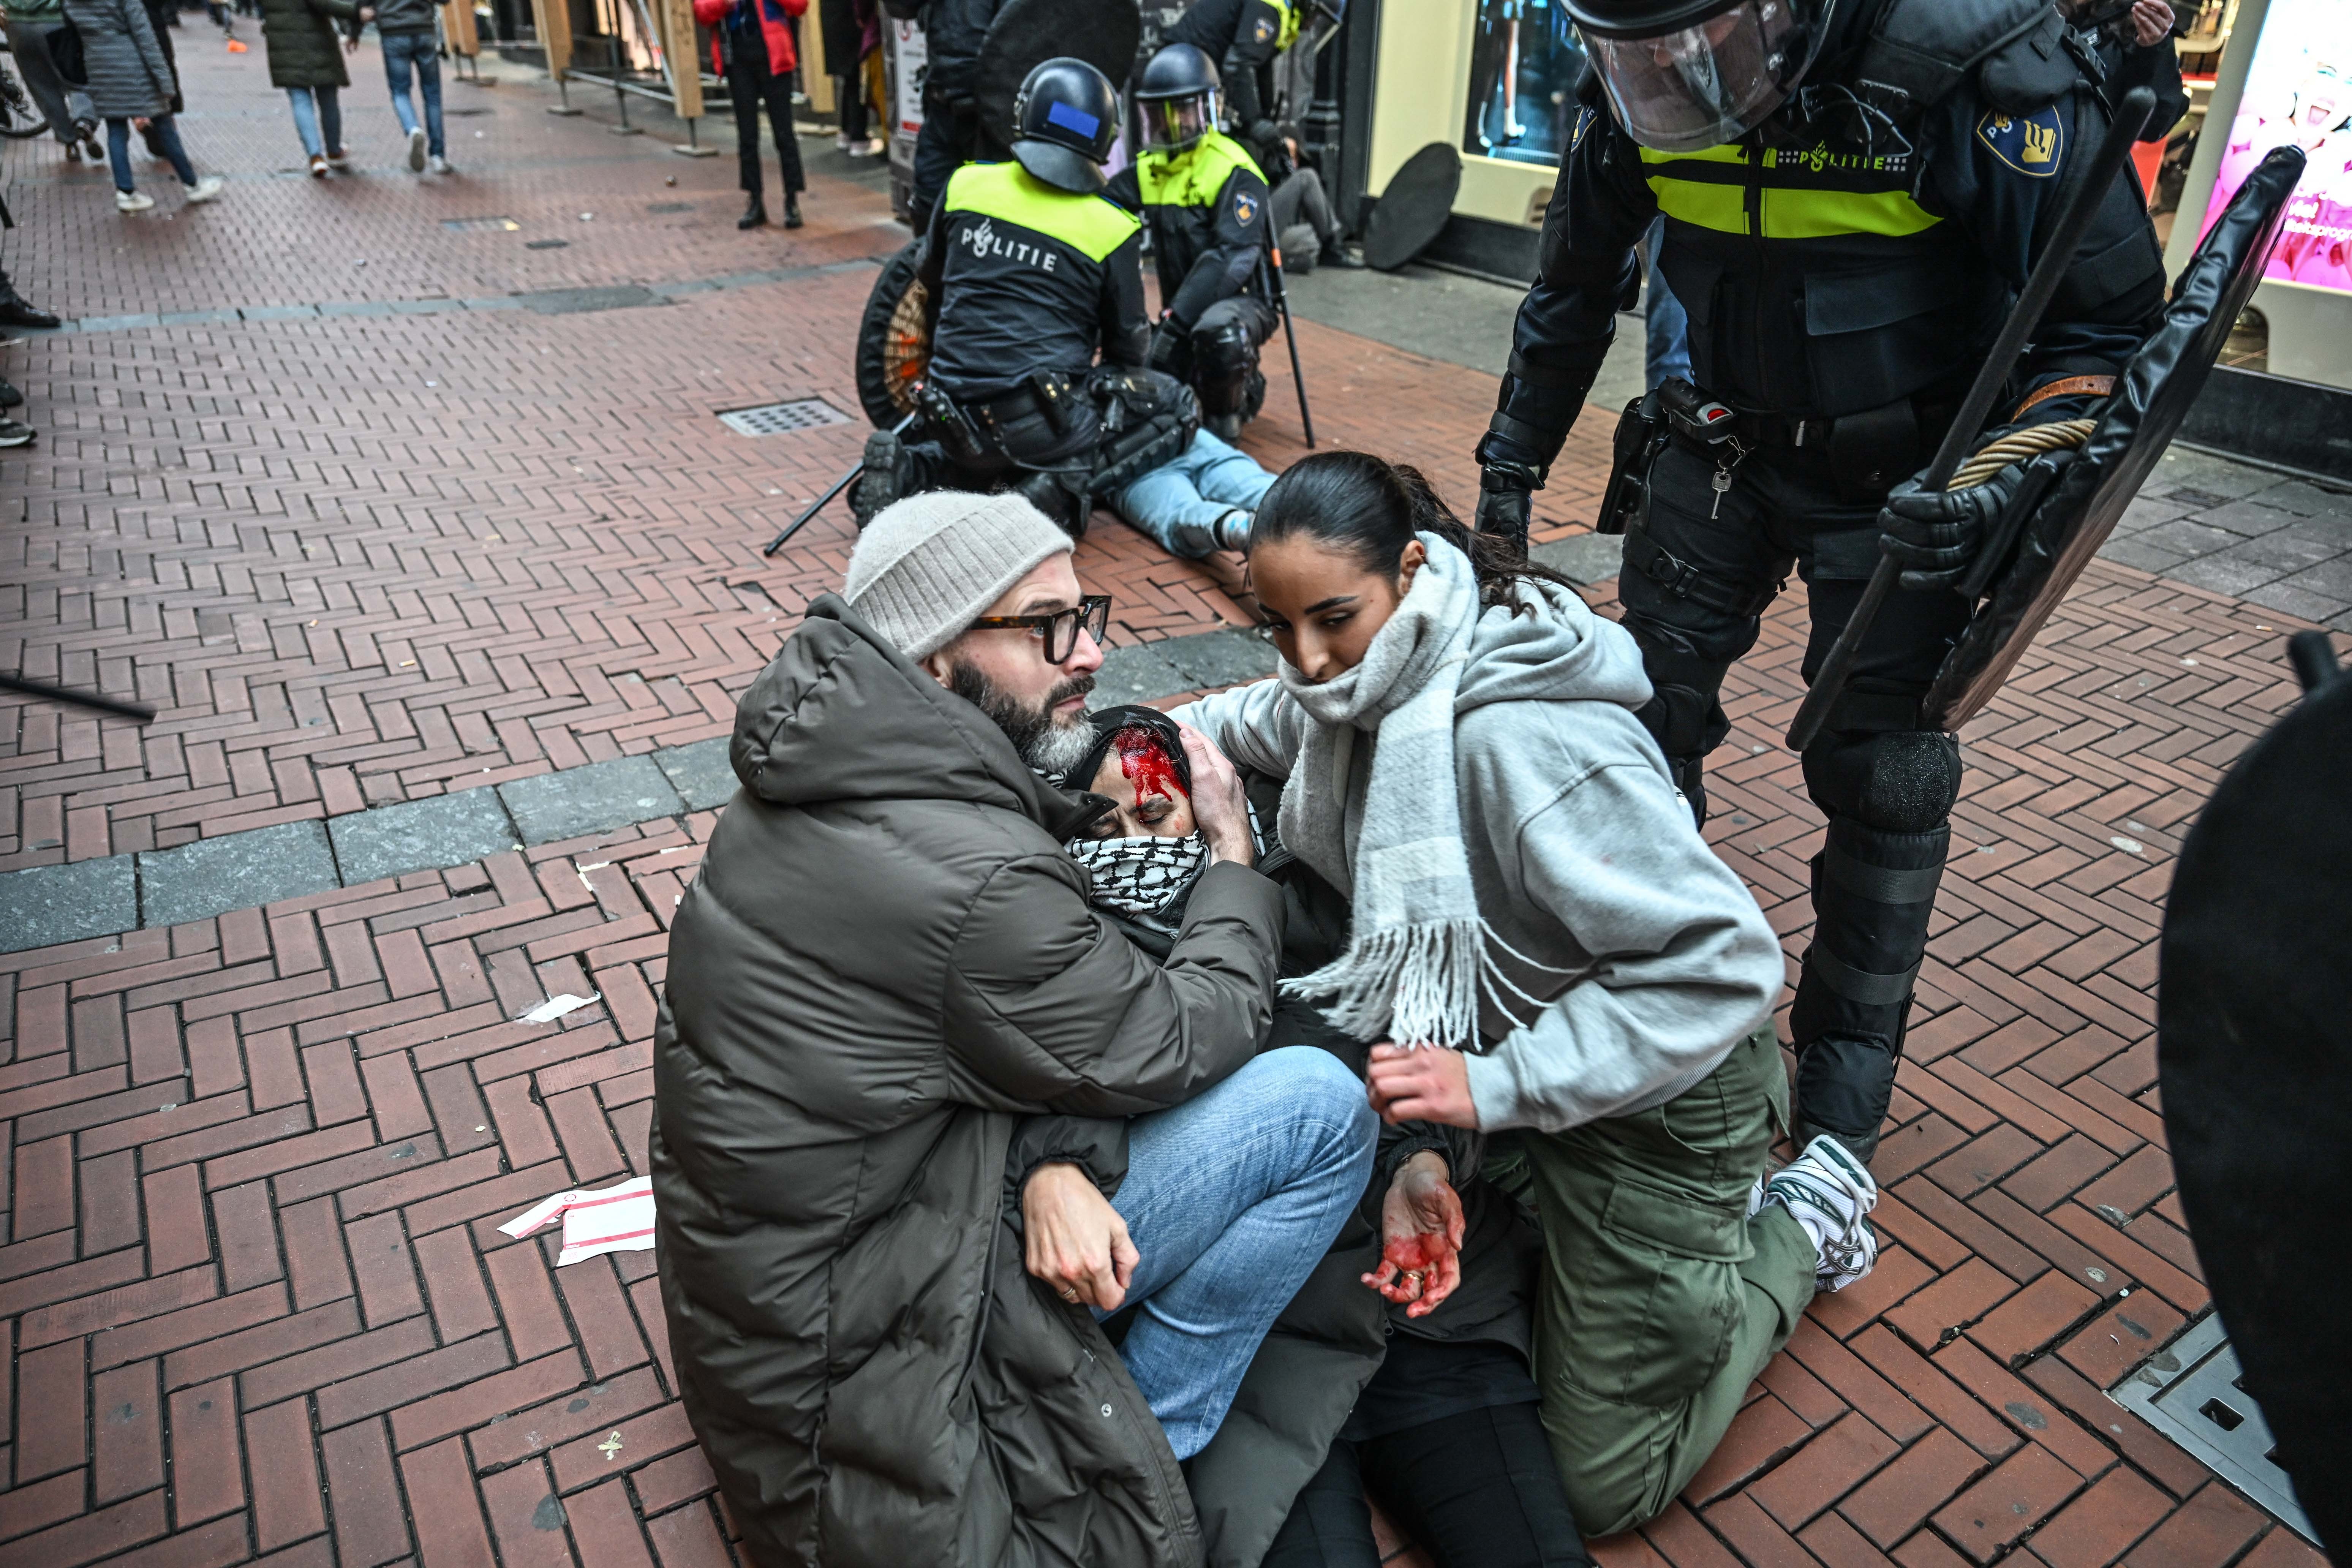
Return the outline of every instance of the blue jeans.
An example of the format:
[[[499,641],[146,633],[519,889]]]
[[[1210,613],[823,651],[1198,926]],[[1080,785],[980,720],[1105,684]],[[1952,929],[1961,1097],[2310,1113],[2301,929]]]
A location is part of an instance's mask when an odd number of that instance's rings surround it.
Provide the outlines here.
[[[1198,1452],[1213,1436],[1264,1335],[1324,1254],[1370,1180],[1378,1125],[1362,1083],[1332,1055],[1312,1047],[1289,1047],[1262,1054],[1219,1085],[1182,1106],[1134,1119],[1129,1126],[1129,1171],[1114,1201],[1141,1257],[1128,1293],[1139,1305],[1120,1353],[1180,1459]]]
[[[109,118],[106,121],[110,168],[119,192],[131,193],[136,189],[129,148],[130,121],[128,118]],[[166,114],[150,120],[157,145],[161,147],[184,185],[194,186],[197,178],[178,135],[174,117]]]
[[[1114,511],[1173,554],[1194,559],[1214,550],[1213,528],[1218,520],[1235,508],[1253,511],[1276,476],[1207,430],[1202,429],[1183,454],[1133,481],[1110,498]]]
[[[1653,391],[1665,379],[1675,377],[1688,380],[1690,374],[1686,313],[1672,292],[1656,263],[1663,242],[1664,218],[1657,218],[1654,223],[1643,244],[1649,268],[1645,309],[1645,385]]]
[[[381,35],[381,47],[394,110],[404,134],[412,135],[419,125],[411,96],[411,67],[422,86],[429,154],[446,157],[442,98],[436,35],[430,31],[404,31]]]
[[[298,132],[307,154],[314,158],[344,152],[338,89],[331,85],[314,88],[289,88],[287,91]]]

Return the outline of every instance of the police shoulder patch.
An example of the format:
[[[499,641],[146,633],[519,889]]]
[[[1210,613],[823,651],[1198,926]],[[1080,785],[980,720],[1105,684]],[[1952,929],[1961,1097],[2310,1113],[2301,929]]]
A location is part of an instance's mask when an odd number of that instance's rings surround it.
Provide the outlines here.
[[[2052,178],[2062,167],[2064,155],[2064,122],[2059,109],[2053,105],[2021,116],[1989,109],[1978,123],[1977,136],[1999,162],[2019,174],[2032,178]]]
[[[1589,107],[1583,107],[1579,110],[1570,135],[1570,149],[1572,153],[1579,147],[1594,118],[1594,110]]]
[[[1237,224],[1246,226],[1254,221],[1258,212],[1258,204],[1254,195],[1246,190],[1235,190],[1233,201],[1234,215]]]
[[[1264,43],[1274,37],[1276,30],[1276,24],[1271,18],[1261,16],[1255,22],[1254,33],[1254,42]]]

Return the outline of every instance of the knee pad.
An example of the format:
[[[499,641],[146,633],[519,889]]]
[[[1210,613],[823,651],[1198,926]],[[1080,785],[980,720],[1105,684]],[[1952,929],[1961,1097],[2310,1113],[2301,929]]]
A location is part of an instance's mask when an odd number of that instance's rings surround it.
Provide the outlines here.
[[[1926,833],[1946,825],[1961,786],[1961,764],[1957,737],[1938,731],[1900,731],[1860,733],[1843,731],[1823,735],[1801,755],[1809,795],[1826,816],[1851,817],[1864,826],[1893,833]]]
[[[1194,379],[1203,414],[1214,416],[1248,412],[1252,378],[1258,380],[1257,396],[1263,398],[1263,378],[1257,376],[1257,350],[1244,323],[1233,322],[1193,331],[1189,340]]]

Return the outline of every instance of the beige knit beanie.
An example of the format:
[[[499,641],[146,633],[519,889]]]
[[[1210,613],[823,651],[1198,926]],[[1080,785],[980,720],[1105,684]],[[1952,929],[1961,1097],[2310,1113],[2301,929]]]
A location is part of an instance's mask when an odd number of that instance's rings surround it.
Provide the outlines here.
[[[899,500],[875,515],[854,547],[842,593],[848,605],[910,658],[919,660],[952,640],[1026,574],[1051,557],[1073,550],[1069,536],[1019,494],[931,491]]]

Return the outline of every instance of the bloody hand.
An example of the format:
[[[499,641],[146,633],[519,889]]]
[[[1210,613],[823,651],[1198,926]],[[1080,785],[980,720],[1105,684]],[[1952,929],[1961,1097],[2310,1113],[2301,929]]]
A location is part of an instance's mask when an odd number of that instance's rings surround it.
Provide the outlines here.
[[[1458,1194],[1448,1182],[1445,1161],[1433,1151],[1423,1151],[1404,1163],[1393,1178],[1382,1207],[1383,1250],[1381,1265],[1360,1280],[1391,1302],[1407,1306],[1408,1317],[1423,1317],[1435,1310],[1461,1282],[1460,1252],[1465,1232],[1465,1217]]]

